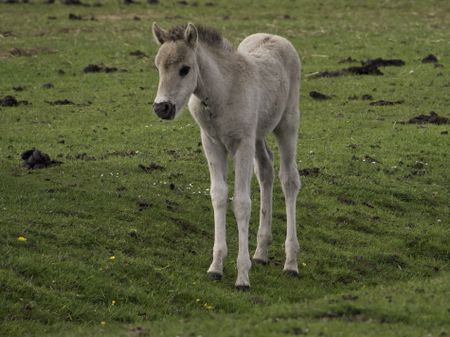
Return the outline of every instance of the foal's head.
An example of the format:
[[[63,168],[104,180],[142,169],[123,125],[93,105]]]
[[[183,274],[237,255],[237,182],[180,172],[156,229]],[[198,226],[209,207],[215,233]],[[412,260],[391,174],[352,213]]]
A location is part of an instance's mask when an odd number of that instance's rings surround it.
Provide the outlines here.
[[[159,83],[157,95],[154,101],[154,111],[161,119],[173,119],[178,116],[182,108],[197,86],[198,67],[195,55],[195,51],[198,39],[198,32],[196,27],[192,24],[188,24],[182,33],[182,39],[179,38],[180,31],[176,32],[178,36],[174,36],[174,32],[164,30],[154,23],[153,26],[153,34],[156,42],[161,45],[155,59],[155,64],[159,72]]]

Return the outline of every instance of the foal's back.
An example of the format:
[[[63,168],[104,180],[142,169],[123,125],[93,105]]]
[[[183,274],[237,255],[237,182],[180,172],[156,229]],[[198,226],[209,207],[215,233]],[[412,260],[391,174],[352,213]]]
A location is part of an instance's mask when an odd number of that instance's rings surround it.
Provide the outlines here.
[[[280,36],[262,33],[258,33],[249,36],[242,41],[238,48],[238,52],[246,56],[248,61],[254,65],[255,72],[253,80],[257,83],[259,88],[258,125],[257,133],[258,138],[263,138],[267,133],[272,132],[286,114],[291,114],[297,109],[299,100],[300,80],[300,74],[301,66],[299,57],[297,51],[288,40]]]

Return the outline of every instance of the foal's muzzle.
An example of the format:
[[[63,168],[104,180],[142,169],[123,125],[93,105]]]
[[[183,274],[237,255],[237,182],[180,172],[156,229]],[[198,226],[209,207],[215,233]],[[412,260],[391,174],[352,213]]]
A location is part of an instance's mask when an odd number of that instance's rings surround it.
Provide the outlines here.
[[[159,103],[154,103],[153,107],[156,114],[159,118],[163,119],[170,120],[174,119],[176,111],[176,106],[170,102],[161,102]]]

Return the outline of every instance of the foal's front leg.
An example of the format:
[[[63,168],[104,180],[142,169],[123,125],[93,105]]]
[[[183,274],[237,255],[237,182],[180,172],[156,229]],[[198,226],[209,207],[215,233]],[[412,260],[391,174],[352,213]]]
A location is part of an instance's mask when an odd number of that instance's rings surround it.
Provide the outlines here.
[[[225,148],[222,144],[215,143],[203,132],[201,132],[202,142],[209,168],[211,184],[210,189],[211,198],[214,211],[214,220],[215,228],[213,254],[213,260],[208,270],[208,277],[213,280],[221,280],[223,273],[223,260],[227,255],[226,232],[226,214],[228,193],[227,190],[227,153]]]
[[[248,231],[251,209],[250,186],[253,168],[254,148],[254,144],[250,144],[242,141],[236,151],[234,159],[235,173],[235,188],[233,202],[234,211],[238,227],[239,237],[239,249],[237,261],[237,265],[238,273],[235,285],[238,290],[248,290],[250,286],[248,274],[251,267],[251,262],[248,247]]]

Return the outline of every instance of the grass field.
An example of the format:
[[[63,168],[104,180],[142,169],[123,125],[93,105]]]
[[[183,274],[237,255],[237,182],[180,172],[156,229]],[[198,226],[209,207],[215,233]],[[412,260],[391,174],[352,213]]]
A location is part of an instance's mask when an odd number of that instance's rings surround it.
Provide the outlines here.
[[[122,1],[82,1],[86,6],[31,0],[27,3],[0,4],[0,99],[9,95],[20,101],[18,106],[0,106],[0,336],[292,336],[450,336],[450,125],[402,123],[415,116],[434,112],[450,118],[450,3],[446,1],[349,1],[293,1],[287,0],[247,1],[164,1],[151,5],[142,0],[126,6]],[[302,118],[297,160],[304,173],[298,204],[298,229],[301,248],[299,280],[290,278],[281,272],[284,257],[285,219],[283,195],[278,180],[274,189],[274,238],[269,266],[253,266],[250,276],[252,288],[247,294],[235,291],[237,236],[232,212],[227,213],[229,253],[222,282],[210,282],[206,276],[213,245],[213,220],[209,192],[209,174],[201,148],[198,128],[188,112],[175,122],[162,122],[150,111],[159,78],[152,61],[157,49],[150,32],[153,20],[165,27],[189,21],[214,26],[236,46],[248,34],[263,31],[284,35],[293,42],[303,61],[301,103]],[[349,57],[359,61],[378,57],[402,59],[406,65],[379,68],[383,76],[364,75],[314,79],[313,73],[355,66],[358,62],[338,63]],[[21,152],[36,147],[63,164],[36,170],[22,168]],[[250,248],[255,249],[260,195],[254,178]],[[89,63],[119,69],[114,72],[83,73]],[[322,102],[309,97],[314,90],[333,97]],[[429,53],[439,58],[437,64],[420,62]],[[380,100],[398,102],[393,105],[369,105]],[[141,57],[129,54],[141,50]],[[275,141],[269,140],[276,155]]]

